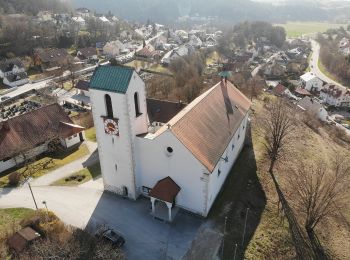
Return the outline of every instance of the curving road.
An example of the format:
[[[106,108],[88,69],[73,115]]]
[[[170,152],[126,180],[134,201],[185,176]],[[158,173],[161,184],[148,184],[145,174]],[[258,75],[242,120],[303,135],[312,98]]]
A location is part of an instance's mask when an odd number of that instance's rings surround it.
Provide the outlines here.
[[[313,51],[312,56],[310,62],[310,71],[313,73],[322,80],[328,83],[329,83],[345,87],[347,87],[337,82],[330,78],[321,71],[318,66],[318,63],[320,51],[320,45],[315,40],[311,40],[312,50]]]

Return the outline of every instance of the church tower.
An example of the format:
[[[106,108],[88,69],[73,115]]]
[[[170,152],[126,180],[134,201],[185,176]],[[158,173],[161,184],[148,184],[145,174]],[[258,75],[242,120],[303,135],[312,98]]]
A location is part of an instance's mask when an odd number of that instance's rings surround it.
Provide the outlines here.
[[[92,105],[92,110],[95,127],[102,174],[105,189],[123,196],[133,199],[137,198],[136,182],[135,139],[136,135],[142,134],[146,133],[148,128],[147,119],[147,111],[145,85],[143,81],[133,68],[121,66],[100,66],[95,71],[91,79],[89,91]]]

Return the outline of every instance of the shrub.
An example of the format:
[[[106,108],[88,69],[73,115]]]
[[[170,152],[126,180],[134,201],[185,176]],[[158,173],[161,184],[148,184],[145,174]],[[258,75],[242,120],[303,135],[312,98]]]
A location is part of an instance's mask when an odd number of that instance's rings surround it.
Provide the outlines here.
[[[21,174],[17,172],[13,172],[8,176],[9,184],[9,185],[15,187],[16,185],[17,187],[21,179]]]

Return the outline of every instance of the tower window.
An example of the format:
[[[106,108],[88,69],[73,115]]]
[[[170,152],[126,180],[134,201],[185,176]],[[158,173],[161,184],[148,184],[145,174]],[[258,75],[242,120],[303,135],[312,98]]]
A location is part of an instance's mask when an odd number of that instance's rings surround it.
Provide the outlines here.
[[[113,110],[112,103],[110,95],[106,94],[105,97],[105,101],[106,109],[107,117],[109,118],[113,118]]]
[[[167,147],[167,152],[172,153],[173,153],[173,148],[171,147]]]
[[[135,92],[134,97],[134,101],[135,111],[136,117],[140,116],[141,114],[139,104],[139,97],[137,92]]]

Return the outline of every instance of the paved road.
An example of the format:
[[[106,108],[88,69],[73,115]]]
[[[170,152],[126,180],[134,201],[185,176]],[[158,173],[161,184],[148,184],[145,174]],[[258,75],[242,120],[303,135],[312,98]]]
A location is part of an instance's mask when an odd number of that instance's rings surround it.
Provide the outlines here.
[[[61,77],[56,77],[56,78],[44,80],[36,83],[28,83],[24,85],[20,86],[15,90],[6,94],[0,96],[6,96],[10,98],[13,98],[20,95],[35,89],[37,89],[37,90],[45,87],[48,82],[55,79],[59,79]],[[89,72],[98,66],[96,65],[94,65],[75,72],[77,74],[84,74]],[[106,65],[110,62],[103,62],[105,63],[101,63],[100,65]],[[0,103],[2,102],[0,99]]]
[[[89,150],[89,154],[59,168],[31,181],[32,186],[45,186],[50,185],[54,182],[63,178],[67,177],[76,172],[80,170],[97,162],[98,162],[97,143],[92,142],[88,141],[83,142],[86,144]]]
[[[318,66],[318,63],[320,51],[320,45],[315,40],[311,40],[312,48],[313,53],[310,61],[311,68],[310,69],[314,74],[322,80],[328,83],[329,83],[345,87],[346,86],[344,86],[330,78],[326,75],[322,73]]]
[[[107,224],[110,227],[119,230],[125,237],[126,243],[123,249],[128,259],[134,260],[143,259],[182,259],[189,248],[199,229],[204,220],[186,213],[179,212],[174,222],[169,224],[155,220],[150,214],[150,201],[145,199],[140,199],[136,201],[127,200],[107,193],[103,193],[103,187],[100,181],[89,182],[89,187],[83,185],[76,187],[58,187],[54,186],[44,187],[33,187],[33,192],[39,207],[44,209],[42,201],[46,201],[49,210],[53,211],[63,221],[68,224],[82,228],[89,227],[91,231],[103,224]],[[18,207],[35,208],[29,189],[26,184],[24,187],[16,189],[3,189],[0,193],[0,208]]]

